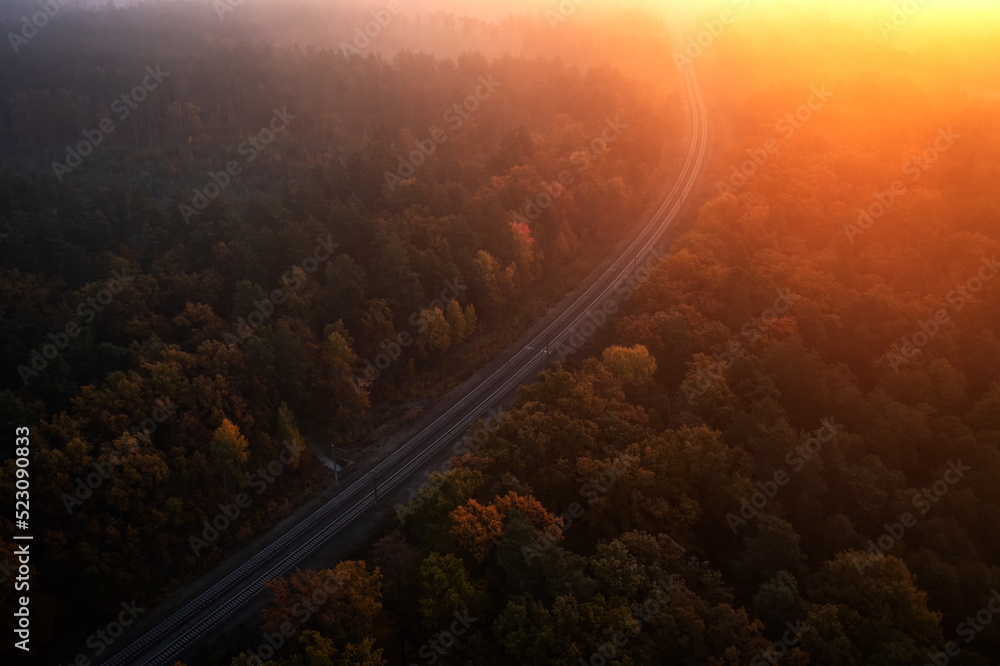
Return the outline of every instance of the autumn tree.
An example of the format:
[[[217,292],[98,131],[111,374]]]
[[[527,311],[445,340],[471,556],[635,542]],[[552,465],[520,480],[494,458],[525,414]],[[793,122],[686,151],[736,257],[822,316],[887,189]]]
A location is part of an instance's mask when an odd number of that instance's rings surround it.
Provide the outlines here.
[[[230,478],[241,485],[246,476],[245,466],[249,458],[249,444],[236,425],[229,420],[225,418],[222,423],[213,434],[209,449],[210,460],[214,470],[223,480],[228,492],[228,485]]]
[[[297,570],[289,578],[270,581],[267,586],[270,597],[268,604],[261,613],[262,627],[265,631],[280,631],[280,625],[292,617],[301,617],[301,611],[297,611],[306,600],[311,602],[306,606],[315,608],[302,623],[305,628],[314,629],[338,646],[350,644],[359,645],[367,638],[380,635],[377,620],[382,610],[381,574],[377,568],[370,572],[362,561],[346,561],[338,563],[333,569],[319,570]]]
[[[653,386],[657,367],[656,362],[645,346],[637,345],[631,348],[613,346],[603,350],[603,362],[613,374],[627,386],[633,389],[647,389]]]
[[[450,515],[452,523],[451,533],[471,552],[477,561],[482,563],[499,541],[509,514],[515,510],[538,530],[558,540],[561,536],[562,519],[550,514],[536,499],[519,495],[514,492],[510,492],[487,505],[483,505],[473,499],[465,505],[457,507]]]
[[[449,323],[440,308],[436,307],[432,309],[425,309],[420,312],[416,338],[416,346],[419,353],[425,358],[445,352],[450,346],[452,340]]]

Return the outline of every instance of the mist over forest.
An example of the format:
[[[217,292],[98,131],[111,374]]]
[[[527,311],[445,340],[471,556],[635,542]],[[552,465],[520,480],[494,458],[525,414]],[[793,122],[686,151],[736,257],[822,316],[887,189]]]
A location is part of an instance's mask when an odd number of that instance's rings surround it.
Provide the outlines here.
[[[3,664],[278,666],[581,664],[711,666],[989,666],[1000,658],[1000,198],[1000,52],[994,46],[1000,15],[995,2],[794,2],[790,0],[564,2],[183,0],[115,1],[0,1],[0,333],[5,381],[0,389],[0,596]]]

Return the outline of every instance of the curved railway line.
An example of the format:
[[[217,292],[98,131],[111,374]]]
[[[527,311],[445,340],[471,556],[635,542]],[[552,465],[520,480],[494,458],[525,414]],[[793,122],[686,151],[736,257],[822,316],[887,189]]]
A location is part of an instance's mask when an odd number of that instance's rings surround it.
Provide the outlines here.
[[[620,249],[617,257],[607,267],[601,268],[588,278],[587,287],[561,305],[564,310],[532,338],[522,341],[519,349],[447,410],[381,462],[368,475],[364,475],[202,593],[137,637],[103,661],[108,666],[171,664],[207,635],[224,627],[226,620],[264,590],[266,581],[288,574],[296,565],[372,508],[379,496],[388,497],[413,478],[484,413],[513,394],[517,387],[530,380],[548,362],[548,347],[556,348],[570,338],[597,308],[603,305],[630,277],[634,262],[645,260],[683,208],[702,171],[708,149],[708,123],[704,101],[690,66],[681,69],[681,77],[690,102],[692,140],[677,181],[649,222]]]

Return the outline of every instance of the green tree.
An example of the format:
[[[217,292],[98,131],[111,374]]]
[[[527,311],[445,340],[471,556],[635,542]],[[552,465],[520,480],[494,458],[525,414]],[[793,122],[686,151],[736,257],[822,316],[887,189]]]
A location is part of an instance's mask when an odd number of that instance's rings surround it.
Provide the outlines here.
[[[362,314],[365,302],[368,279],[364,269],[346,254],[341,254],[328,265],[325,272],[327,301],[327,309],[332,319],[343,319],[352,324],[358,321]]]
[[[371,300],[361,318],[362,351],[370,357],[376,355],[383,344],[395,343],[397,335],[394,322],[393,312],[386,300],[382,299]]]
[[[744,574],[756,580],[770,580],[782,572],[788,572],[797,577],[803,577],[808,571],[806,565],[807,558],[800,548],[801,537],[789,522],[768,513],[762,513],[756,519],[756,534],[743,539],[745,554],[740,563],[740,568]]]
[[[424,596],[420,599],[419,606],[426,627],[431,628],[443,626],[455,612],[474,614],[486,609],[486,595],[485,586],[473,580],[460,559],[451,554],[432,553],[420,564],[420,578]]]
[[[918,663],[925,658],[928,651],[942,643],[941,615],[927,608],[927,594],[917,587],[913,576],[901,560],[893,556],[872,556],[855,551],[845,551],[826,563],[817,575],[809,596],[814,605],[807,624],[818,628],[825,627],[828,635],[819,634],[804,646],[811,651],[819,642],[845,645],[837,652],[850,653],[837,631],[837,619],[843,636],[847,638],[866,662],[891,666]],[[822,649],[812,657],[818,661],[823,655]]]

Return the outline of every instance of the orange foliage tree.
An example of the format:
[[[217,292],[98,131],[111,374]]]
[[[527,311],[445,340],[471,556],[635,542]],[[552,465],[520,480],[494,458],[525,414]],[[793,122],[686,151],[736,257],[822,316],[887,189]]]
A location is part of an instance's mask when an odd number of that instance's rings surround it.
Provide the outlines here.
[[[458,507],[451,512],[450,517],[452,521],[451,533],[463,547],[467,548],[478,562],[483,562],[499,541],[511,511],[517,510],[535,527],[541,531],[558,533],[562,526],[562,519],[548,512],[536,498],[529,496],[522,496],[514,492],[510,492],[497,499],[485,506],[473,498],[466,504]]]

